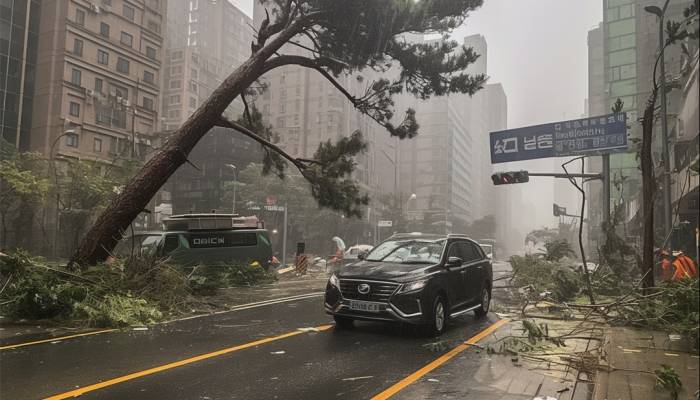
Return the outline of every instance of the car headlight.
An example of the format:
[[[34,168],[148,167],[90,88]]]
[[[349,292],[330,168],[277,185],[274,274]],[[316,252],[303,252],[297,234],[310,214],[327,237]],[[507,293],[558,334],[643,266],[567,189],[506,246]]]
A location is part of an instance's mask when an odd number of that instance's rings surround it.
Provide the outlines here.
[[[331,275],[331,276],[329,280],[329,283],[333,286],[337,288],[339,288],[339,280],[335,274]]]
[[[399,293],[411,292],[414,291],[419,290],[425,287],[427,283],[427,280],[420,280],[412,282],[411,282],[404,284],[403,285],[399,291]]]

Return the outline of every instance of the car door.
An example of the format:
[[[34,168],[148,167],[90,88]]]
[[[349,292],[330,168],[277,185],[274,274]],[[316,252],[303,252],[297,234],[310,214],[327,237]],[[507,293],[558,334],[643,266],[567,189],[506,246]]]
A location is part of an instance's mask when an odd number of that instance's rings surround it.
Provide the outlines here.
[[[460,242],[452,242],[448,249],[448,257],[445,262],[449,261],[449,257],[459,257],[463,262],[459,265],[452,265],[448,267],[448,286],[450,301],[452,308],[460,307],[467,302],[467,291],[465,290],[466,268],[464,262],[464,257],[463,246],[460,245]]]
[[[468,300],[471,304],[479,300],[485,276],[486,268],[488,261],[483,252],[476,243],[470,242],[464,242],[465,250],[467,253],[467,262],[466,260],[467,271],[466,275],[467,283]]]

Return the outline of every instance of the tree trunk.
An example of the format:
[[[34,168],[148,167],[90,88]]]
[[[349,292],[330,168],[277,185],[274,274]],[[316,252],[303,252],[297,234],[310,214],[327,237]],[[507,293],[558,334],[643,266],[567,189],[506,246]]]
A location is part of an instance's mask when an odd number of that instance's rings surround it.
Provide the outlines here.
[[[216,124],[229,104],[258,78],[263,73],[265,61],[271,56],[285,43],[299,31],[299,26],[292,26],[281,32],[234,71],[168,140],[164,147],[151,158],[101,214],[83,239],[71,260],[70,264],[83,266],[93,264],[106,259],[130,224],[144,209],[148,203],[176,170],[187,161],[188,155],[201,138]]]
[[[642,120],[642,141],[641,158],[642,182],[643,226],[642,265],[643,283],[643,287],[649,288],[654,286],[654,197],[656,185],[653,168],[652,151],[652,135],[654,119],[654,112],[658,90],[654,88],[645,108]]]

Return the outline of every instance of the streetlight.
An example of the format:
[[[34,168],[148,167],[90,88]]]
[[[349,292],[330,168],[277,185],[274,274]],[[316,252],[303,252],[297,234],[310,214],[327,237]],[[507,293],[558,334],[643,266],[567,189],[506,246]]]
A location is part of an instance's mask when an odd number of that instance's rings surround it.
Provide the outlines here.
[[[661,105],[662,152],[664,173],[663,183],[664,217],[664,221],[665,229],[670,233],[672,229],[670,173],[670,161],[668,145],[667,103],[666,98],[666,89],[665,60],[664,53],[665,49],[664,32],[664,17],[670,0],[666,0],[662,8],[653,5],[644,7],[645,11],[655,15],[659,20],[659,50]],[[671,242],[668,246],[671,247]]]
[[[407,217],[409,212],[408,208],[409,208],[408,206],[411,200],[413,200],[417,198],[417,195],[414,193],[412,193],[409,197],[405,204],[407,213]]]
[[[226,166],[232,169],[234,174],[233,189],[232,213],[233,214],[235,214],[236,192],[237,180],[237,168],[235,165],[231,164],[226,164]]]

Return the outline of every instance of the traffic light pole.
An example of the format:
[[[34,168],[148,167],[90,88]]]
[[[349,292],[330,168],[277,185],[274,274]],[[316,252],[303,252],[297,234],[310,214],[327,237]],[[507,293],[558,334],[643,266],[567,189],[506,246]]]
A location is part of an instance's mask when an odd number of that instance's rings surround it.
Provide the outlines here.
[[[528,176],[552,177],[557,178],[565,178],[563,179],[574,178],[595,179],[599,179],[603,180],[604,178],[603,174],[592,174],[582,173],[576,174],[554,173],[538,173],[528,172]]]

